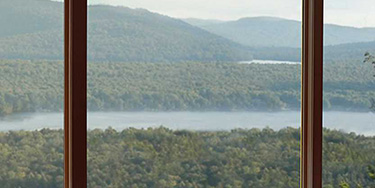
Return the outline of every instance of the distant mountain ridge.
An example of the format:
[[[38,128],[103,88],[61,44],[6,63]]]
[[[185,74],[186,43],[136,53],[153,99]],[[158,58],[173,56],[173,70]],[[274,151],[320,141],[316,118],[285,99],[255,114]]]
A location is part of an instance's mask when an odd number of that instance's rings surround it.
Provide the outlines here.
[[[93,61],[159,62],[202,61],[229,61],[252,60],[251,49],[186,23],[180,20],[147,11],[143,9],[132,9],[124,7],[118,7],[99,5],[89,6],[88,58]],[[0,12],[8,12],[0,20],[4,27],[10,29],[0,34],[0,59],[62,59],[63,45],[63,14],[62,3],[43,0],[2,0],[0,4]],[[15,22],[6,22],[8,16]]]
[[[236,21],[205,20],[197,19],[177,19],[148,11],[144,9],[132,9],[124,7],[118,7],[101,5],[89,6],[88,57],[90,61],[154,62],[213,61],[217,62],[230,61],[247,61],[253,59],[299,61],[301,54],[300,46],[301,40],[301,22],[271,17],[263,17],[243,18]],[[0,59],[22,59],[33,60],[40,59],[59,60],[63,59],[63,3],[46,0],[0,0],[0,23],[2,27],[0,31]],[[375,32],[375,28],[357,28],[332,25],[325,25],[327,59],[341,58],[345,56],[360,59],[366,51],[375,51]]]
[[[207,24],[203,24],[204,20],[200,20],[200,24],[196,26],[223,37],[227,38],[244,45],[255,47],[284,47],[299,48],[301,45],[301,22],[293,20],[273,17],[250,17],[248,18],[242,18],[238,20],[214,23],[204,22]],[[359,28],[329,24],[326,24],[324,29],[325,31],[325,45],[336,45],[350,43],[366,42],[375,41],[375,28]],[[192,24],[199,21],[195,19],[195,22],[185,21]]]
[[[205,19],[189,18],[184,18],[186,19],[181,19],[185,22],[190,24],[191,25],[199,27],[205,26],[213,24],[224,23],[225,21],[209,19]]]

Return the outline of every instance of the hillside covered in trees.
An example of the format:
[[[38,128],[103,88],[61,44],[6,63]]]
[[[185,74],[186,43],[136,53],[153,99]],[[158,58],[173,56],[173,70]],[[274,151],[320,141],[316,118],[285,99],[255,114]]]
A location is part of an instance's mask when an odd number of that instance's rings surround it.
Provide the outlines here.
[[[212,62],[219,62],[238,61],[255,59],[300,61],[301,51],[300,46],[301,42],[301,24],[297,21],[265,17],[243,18],[237,21],[223,22],[199,20],[191,21],[185,21],[156,13],[143,9],[133,9],[122,7],[96,5],[89,6],[88,23],[88,57],[90,61],[105,62],[171,62],[175,63],[189,61]],[[0,32],[0,59],[51,60],[63,60],[63,3],[46,0],[1,0],[0,5],[0,11],[2,15],[0,21],[2,28]],[[375,28],[357,28],[332,25],[326,25],[326,41],[328,52],[325,56],[326,59],[344,59],[339,55],[346,54],[350,58],[361,58],[366,51],[375,51]],[[366,47],[364,52],[358,45]]]
[[[178,187],[197,188],[224,187],[243,188],[250,187],[295,188],[299,187],[299,150],[300,130],[288,128],[277,131],[267,128],[262,130],[258,129],[244,130],[239,129],[228,132],[204,132],[174,131],[164,128],[140,130],[130,128],[119,132],[112,129],[102,130],[93,130],[88,132],[88,187],[132,187],[136,188],[159,187],[167,188]],[[63,186],[63,130],[41,130],[29,132],[21,131],[16,132],[0,133],[0,183],[3,188],[25,187],[54,188]],[[371,179],[370,166],[375,165],[375,138],[362,136],[352,133],[348,134],[337,131],[324,130],[323,188],[335,188],[346,182],[354,188],[359,184],[364,188],[371,188],[375,186],[375,181]]]
[[[210,33],[204,30],[190,25],[180,20],[165,16],[142,9],[134,9],[100,5],[102,6],[90,6],[88,16],[88,58],[95,61],[152,62],[210,61],[231,61],[252,60],[251,49],[219,36]],[[0,21],[5,30],[0,32],[0,59],[44,59],[61,60],[63,56],[63,8],[62,3],[45,0],[1,0],[0,5],[1,16]],[[11,20],[4,20],[10,16]]]
[[[88,106],[90,111],[267,111],[300,110],[300,65],[271,64],[210,63],[186,62],[177,64],[171,63],[89,63],[88,72]],[[45,61],[0,61],[0,115],[11,114],[17,112],[53,111],[61,111],[63,99],[63,67],[62,62]],[[324,106],[326,110],[363,111],[368,111],[371,104],[370,98],[375,98],[375,82],[371,65],[360,62],[355,63],[349,62],[334,62],[325,65],[324,90]]]

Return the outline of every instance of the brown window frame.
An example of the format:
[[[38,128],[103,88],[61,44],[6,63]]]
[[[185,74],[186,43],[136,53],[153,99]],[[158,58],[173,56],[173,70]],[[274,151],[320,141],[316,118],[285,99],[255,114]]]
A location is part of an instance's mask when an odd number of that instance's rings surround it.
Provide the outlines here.
[[[82,188],[87,187],[87,0],[64,0],[65,5],[64,22],[65,26],[64,30],[65,34],[64,45],[65,82],[64,91],[65,96],[64,103],[64,131],[65,135],[64,152],[64,188]]]
[[[87,0],[64,0],[65,13],[64,46],[65,77],[64,122],[65,141],[64,150],[65,165],[64,172],[64,188],[82,188],[87,187]],[[302,35],[302,77],[301,136],[301,188],[322,188],[322,117],[323,111],[322,107],[323,85],[323,18],[324,0],[302,0],[303,4]]]
[[[324,12],[324,0],[303,0],[303,19],[302,23],[303,27],[302,48],[302,110],[301,157],[301,188],[322,188],[322,157],[323,127],[322,123],[323,109],[322,101],[323,97],[323,46]]]

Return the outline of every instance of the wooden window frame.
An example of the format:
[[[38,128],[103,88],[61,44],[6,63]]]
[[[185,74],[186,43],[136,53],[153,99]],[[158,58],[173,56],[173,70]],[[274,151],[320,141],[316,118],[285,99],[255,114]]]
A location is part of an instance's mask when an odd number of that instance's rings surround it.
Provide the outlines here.
[[[323,126],[322,122],[323,110],[322,100],[323,96],[323,46],[324,4],[324,0],[303,0],[302,37],[302,104],[301,109],[302,115],[301,130],[301,168],[300,172],[301,176],[301,188],[322,188],[322,158]]]
[[[65,34],[64,45],[65,82],[64,91],[65,96],[64,103],[64,131],[65,135],[64,152],[64,188],[82,188],[87,187],[87,0],[65,0],[64,9],[65,28],[64,29]]]
[[[64,95],[65,93],[64,122],[65,143],[64,148],[64,167],[64,188],[82,188],[87,187],[87,0],[64,0],[65,13],[64,44],[65,80]],[[322,188],[322,119],[323,65],[323,0],[302,0],[303,4],[302,35],[302,82],[301,131],[301,188]]]

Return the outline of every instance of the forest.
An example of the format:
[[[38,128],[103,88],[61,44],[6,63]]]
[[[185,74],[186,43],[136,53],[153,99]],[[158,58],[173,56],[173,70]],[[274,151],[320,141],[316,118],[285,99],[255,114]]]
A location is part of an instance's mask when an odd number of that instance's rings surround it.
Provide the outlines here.
[[[196,188],[205,187],[240,188],[253,187],[286,188],[299,187],[299,171],[300,129],[287,128],[277,131],[268,128],[247,130],[237,129],[227,132],[196,132],[181,130],[172,130],[161,127],[153,129],[126,129],[120,132],[110,128],[103,130],[92,130],[88,132],[88,187],[96,188],[107,187],[130,187],[134,188],[161,187],[167,188],[177,187]],[[39,131],[20,131],[0,132],[0,183],[3,188],[25,187],[52,188],[63,186],[63,131],[43,129]],[[369,137],[332,130],[324,130],[323,188],[329,188],[349,186],[356,188],[360,185],[364,188],[375,188],[374,172],[375,158],[375,137]]]
[[[283,64],[277,65],[226,63],[204,63],[196,62],[174,63],[141,63],[89,62],[88,73],[88,107],[90,111],[267,111],[300,110],[300,65],[289,65]],[[43,61],[1,60],[0,65],[0,116],[21,112],[57,112],[62,110],[63,96],[63,64],[59,61]],[[368,111],[371,104],[371,98],[375,98],[375,81],[373,77],[374,72],[371,68],[371,64],[366,64],[361,61],[339,61],[325,64],[324,85],[324,104],[325,110],[355,111]]]
[[[88,131],[88,187],[96,188],[107,187],[130,187],[134,188],[163,187],[209,188],[213,187],[232,188],[262,187],[279,188],[299,187],[300,129],[286,128],[280,130],[264,129],[235,129],[231,131],[199,132],[184,130],[173,130],[163,127],[158,128],[140,129],[128,128],[120,131],[110,128],[105,130],[97,129]],[[91,111],[217,111],[250,111],[261,110],[265,111],[298,110],[300,105],[300,65],[276,64],[272,65],[258,64],[185,62],[181,63],[145,63],[89,62],[88,73],[88,106]],[[5,188],[24,187],[53,188],[63,187],[63,130],[42,129],[34,131],[18,131],[0,132],[0,185]],[[0,116],[23,112],[50,112],[62,110],[63,96],[63,65],[61,61],[43,61],[1,60],[0,68]],[[323,153],[323,188],[375,188],[375,137],[324,129]],[[375,83],[371,64],[358,61],[342,61],[325,63],[324,88],[324,106],[326,110],[370,111],[371,99],[375,97]]]

